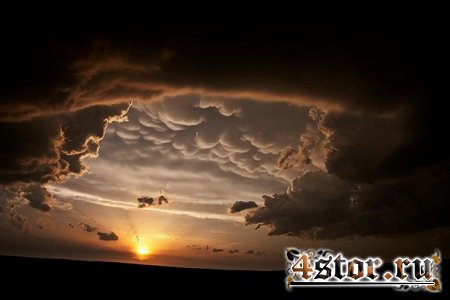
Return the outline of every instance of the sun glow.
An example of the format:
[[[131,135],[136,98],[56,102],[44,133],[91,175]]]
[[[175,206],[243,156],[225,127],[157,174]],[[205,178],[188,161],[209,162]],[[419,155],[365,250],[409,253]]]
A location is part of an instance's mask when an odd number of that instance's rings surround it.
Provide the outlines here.
[[[140,256],[146,256],[150,254],[150,250],[147,248],[142,246],[138,246],[135,250],[137,255]]]

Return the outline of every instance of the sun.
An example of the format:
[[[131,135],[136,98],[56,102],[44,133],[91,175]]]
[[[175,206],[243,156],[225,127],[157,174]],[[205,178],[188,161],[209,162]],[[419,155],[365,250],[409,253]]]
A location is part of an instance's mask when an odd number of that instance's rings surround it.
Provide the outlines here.
[[[139,255],[148,255],[150,252],[151,251],[147,248],[141,246],[136,249],[136,253]]]
[[[138,246],[135,250],[135,251],[139,258],[143,258],[148,255],[150,254],[150,250],[146,247],[142,246]]]

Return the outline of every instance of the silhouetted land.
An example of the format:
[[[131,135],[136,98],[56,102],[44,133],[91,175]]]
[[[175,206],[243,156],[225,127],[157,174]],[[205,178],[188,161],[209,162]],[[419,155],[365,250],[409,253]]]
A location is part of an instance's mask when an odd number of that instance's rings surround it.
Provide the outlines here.
[[[82,297],[90,299],[93,295],[102,296],[114,296],[125,295],[128,300],[139,296],[139,300],[154,299],[163,296],[170,299],[174,296],[186,298],[193,296],[199,298],[206,298],[213,299],[219,295],[233,296],[239,299],[243,296],[250,296],[254,299],[266,299],[271,296],[275,299],[285,298],[310,299],[321,299],[325,296],[331,296],[330,299],[355,299],[360,296],[388,297],[398,299],[449,299],[446,290],[450,289],[445,276],[450,268],[449,260],[445,261],[443,265],[444,293],[434,294],[419,292],[397,292],[389,288],[307,288],[295,289],[290,293],[285,290],[284,283],[284,271],[238,271],[178,268],[117,263],[81,261],[0,256],[2,289],[16,287],[16,294],[22,292],[39,295],[45,298],[54,297],[64,300],[66,295]]]

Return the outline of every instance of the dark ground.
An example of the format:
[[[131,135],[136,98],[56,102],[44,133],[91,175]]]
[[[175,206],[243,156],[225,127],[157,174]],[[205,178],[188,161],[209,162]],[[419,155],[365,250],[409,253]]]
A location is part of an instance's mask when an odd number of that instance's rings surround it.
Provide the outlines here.
[[[397,292],[389,288],[341,288],[337,289],[327,288],[301,288],[289,293],[284,289],[284,271],[236,271],[178,268],[102,262],[96,262],[0,256],[1,275],[0,280],[0,287],[3,291],[8,288],[15,288],[17,293],[30,293],[40,297],[64,299],[68,295],[76,297],[109,296],[125,295],[127,299],[140,296],[139,300],[166,297],[170,299],[175,296],[190,300],[191,296],[198,298],[208,298],[212,299],[221,296],[234,296],[239,298],[248,295],[255,299],[272,297],[276,299],[289,297],[290,298],[305,299],[305,297],[316,297],[320,299],[329,295],[335,298],[354,299],[359,296],[388,297],[398,299],[449,299],[446,291],[450,286],[445,278],[446,271],[450,266],[449,261],[445,261],[443,267],[444,293],[436,294],[417,292]]]

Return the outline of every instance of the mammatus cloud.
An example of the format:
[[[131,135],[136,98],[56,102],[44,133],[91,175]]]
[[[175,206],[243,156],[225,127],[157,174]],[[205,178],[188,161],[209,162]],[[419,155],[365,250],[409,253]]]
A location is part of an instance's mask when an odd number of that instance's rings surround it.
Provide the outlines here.
[[[230,213],[236,213],[245,210],[258,207],[258,205],[253,201],[236,201],[230,208]]]
[[[278,152],[285,147],[295,143],[297,135],[302,132],[308,121],[308,107],[292,107],[285,103],[264,103],[249,99],[230,99],[205,97],[200,94],[185,94],[174,97],[166,97],[160,101],[148,103],[136,102],[127,114],[129,121],[110,127],[108,145],[109,152],[102,157],[110,160],[119,155],[130,165],[141,164],[154,158],[152,162],[155,166],[175,167],[180,164],[189,169],[197,168],[200,174],[210,171],[211,175],[231,178],[242,177],[248,180],[255,179],[287,181],[292,178],[275,166]],[[134,152],[123,158],[122,152],[132,150]]]
[[[120,238],[113,232],[97,232],[97,234],[99,238],[99,240],[106,241],[116,241]]]
[[[350,219],[360,231],[364,220],[357,219],[342,199],[350,193],[340,187],[351,186],[351,197],[357,208],[368,214],[383,206],[383,217],[372,230],[374,235],[385,232],[383,222],[417,215],[425,204],[435,207],[438,213],[421,228],[446,225],[444,213],[448,207],[445,197],[448,193],[448,149],[442,146],[442,140],[447,134],[447,111],[439,108],[445,103],[447,83],[442,73],[442,62],[447,60],[448,51],[439,29],[406,32],[392,29],[385,31],[379,29],[349,30],[336,29],[330,32],[297,30],[298,26],[279,25],[279,31],[269,28],[242,30],[238,26],[212,34],[186,29],[161,36],[160,31],[143,32],[135,27],[134,34],[95,38],[76,34],[65,36],[65,43],[50,35],[44,42],[40,35],[5,34],[0,52],[1,57],[7,57],[3,64],[0,112],[0,131],[2,135],[2,154],[0,158],[0,184],[4,185],[54,182],[87,171],[82,158],[96,155],[105,126],[112,118],[120,116],[124,109],[117,103],[137,99],[149,102],[159,96],[186,93],[201,93],[213,96],[219,95],[288,102],[303,105],[319,104],[337,110],[321,116],[322,123],[301,138],[299,147],[286,150],[278,165],[283,168],[298,167],[299,175],[289,192],[266,198],[267,205],[252,212],[248,222],[273,226],[274,233],[305,234],[321,237],[345,235]],[[273,150],[269,142],[259,140],[257,135],[235,140],[236,134],[224,135],[224,144],[217,145],[217,135],[206,127],[204,132],[189,132],[190,138],[179,136],[171,142],[176,150],[190,156],[205,148],[214,148],[217,157],[227,155],[236,167],[251,171],[259,167],[260,154],[256,153],[254,161],[241,157],[249,143],[269,153]],[[290,228],[282,226],[283,204],[304,204],[310,195],[319,194],[323,205],[336,205],[340,213],[333,219],[335,228],[342,228],[341,233],[327,233],[330,221],[307,221],[318,230],[295,224]],[[304,180],[309,181],[311,171],[317,173],[314,180],[335,182],[332,188],[339,190],[338,204],[330,200],[326,191],[296,189]],[[171,118],[164,118],[164,126],[174,131],[204,121],[196,116],[190,116],[178,124]],[[164,144],[169,137],[143,132],[146,138]],[[409,232],[418,227],[409,217],[400,228]],[[388,218],[401,207],[407,211],[395,218]],[[306,218],[308,211],[296,206],[292,208]],[[155,132],[164,127],[157,122]],[[255,33],[252,39],[248,39],[249,32]],[[324,153],[324,142],[330,144]],[[329,129],[329,136],[323,133],[325,128]],[[137,136],[128,135],[128,142]],[[232,143],[233,152],[226,149]],[[38,208],[47,208],[43,203]],[[319,210],[310,213],[325,213]]]
[[[170,203],[169,202],[169,200],[164,196],[162,195],[157,198],[150,197],[146,196],[142,196],[137,198],[138,204],[138,208],[143,208],[149,206],[161,205],[165,203],[166,204]]]

